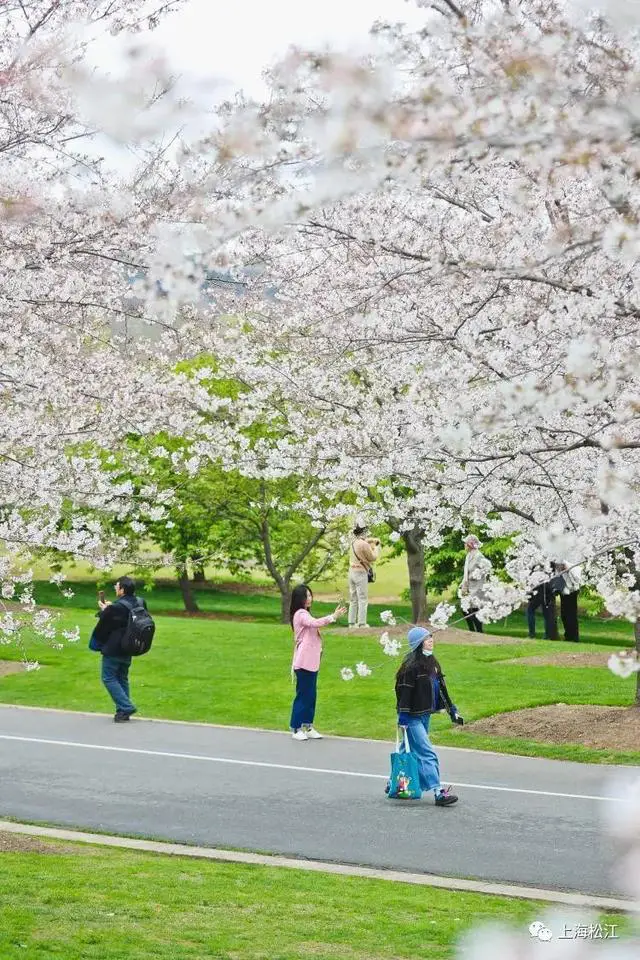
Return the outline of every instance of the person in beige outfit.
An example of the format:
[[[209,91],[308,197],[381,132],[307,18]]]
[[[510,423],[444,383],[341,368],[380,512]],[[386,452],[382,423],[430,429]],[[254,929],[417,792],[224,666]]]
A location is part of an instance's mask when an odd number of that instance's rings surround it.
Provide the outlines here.
[[[355,526],[353,530],[353,539],[350,551],[349,588],[349,613],[348,617],[349,627],[367,627],[368,588],[369,580],[369,571],[373,569],[373,565],[380,555],[380,540],[373,538],[367,537],[367,527]]]
[[[463,579],[457,594],[462,600],[461,606],[466,615],[468,629],[474,632],[483,632],[483,622],[476,616],[486,599],[485,593],[486,583],[492,571],[492,564],[480,551],[481,543],[477,536],[473,535],[466,536],[463,542],[466,550]]]

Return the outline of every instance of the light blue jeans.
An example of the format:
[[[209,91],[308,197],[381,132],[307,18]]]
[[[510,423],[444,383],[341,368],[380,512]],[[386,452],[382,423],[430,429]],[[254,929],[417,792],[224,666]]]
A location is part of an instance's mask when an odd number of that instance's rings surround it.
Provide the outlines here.
[[[424,791],[433,790],[438,793],[440,786],[439,760],[429,738],[430,714],[419,717],[411,718],[407,730],[410,749],[416,756],[418,762],[420,785]]]

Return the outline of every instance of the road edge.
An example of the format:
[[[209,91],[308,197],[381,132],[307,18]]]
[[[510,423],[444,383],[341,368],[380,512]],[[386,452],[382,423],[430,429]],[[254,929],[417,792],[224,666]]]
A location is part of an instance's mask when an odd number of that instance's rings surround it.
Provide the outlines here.
[[[0,820],[0,831],[23,835],[166,855],[305,871],[378,880],[466,892],[561,904],[574,907],[620,912],[640,912],[640,905],[627,900],[531,887],[359,866],[348,864],[305,859],[172,843],[132,837],[100,834]]]
[[[616,770],[632,768],[636,765],[628,764],[604,763],[588,760],[582,761],[507,752],[491,749],[454,746],[435,742],[439,752],[453,752],[470,753],[475,755],[482,754],[504,758],[521,759],[528,761],[535,761],[615,768]],[[158,717],[137,716],[134,723],[166,724],[270,734],[288,738],[292,735],[290,730],[199,721],[180,720]],[[50,712],[76,716],[99,717],[111,720],[114,714],[110,713],[22,704],[15,704],[3,701],[0,705],[0,712],[3,708],[27,711]],[[390,734],[389,739],[367,738],[336,734],[323,734],[325,740],[393,745],[393,738]]]

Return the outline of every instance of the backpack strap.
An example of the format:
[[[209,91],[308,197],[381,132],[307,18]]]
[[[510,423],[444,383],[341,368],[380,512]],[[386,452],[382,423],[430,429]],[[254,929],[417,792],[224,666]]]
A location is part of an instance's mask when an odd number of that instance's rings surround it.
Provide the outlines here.
[[[134,598],[122,597],[114,601],[114,605],[120,604],[123,607],[130,613],[140,602],[139,598]],[[132,598],[134,602],[129,602]]]
[[[362,560],[355,549],[355,539],[352,543],[352,550],[356,558],[360,564],[364,567],[367,572],[371,569],[371,565],[366,561]]]

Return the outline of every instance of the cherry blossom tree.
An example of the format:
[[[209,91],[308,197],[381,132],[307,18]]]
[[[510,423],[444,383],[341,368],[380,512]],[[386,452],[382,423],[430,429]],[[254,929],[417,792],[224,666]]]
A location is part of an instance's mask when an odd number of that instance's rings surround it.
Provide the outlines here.
[[[294,51],[272,75],[273,95],[267,107],[239,100],[222,108],[209,136],[170,150],[152,138],[170,127],[178,106],[169,75],[160,62],[150,72],[158,89],[142,96],[142,120],[123,111],[128,85],[108,84],[102,131],[138,147],[144,163],[127,182],[107,173],[94,154],[76,152],[94,128],[88,126],[86,36],[61,32],[61,17],[75,14],[90,31],[102,23],[120,30],[140,26],[141,11],[132,4],[10,4],[5,7],[6,166],[4,216],[7,328],[14,334],[7,361],[7,419],[13,426],[5,451],[8,498],[5,543],[46,544],[103,554],[99,533],[75,507],[132,509],[131,492],[91,460],[91,446],[106,446],[122,433],[163,429],[192,434],[203,457],[212,452],[249,475],[314,473],[345,512],[347,492],[375,490],[380,518],[389,518],[400,536],[418,528],[423,548],[438,542],[442,530],[493,516],[491,531],[515,536],[509,588],[496,583],[485,613],[487,620],[526,595],[532,565],[553,555],[587,562],[590,577],[615,610],[636,618],[639,595],[619,580],[609,559],[613,547],[636,542],[637,400],[632,373],[637,321],[635,277],[637,151],[634,112],[637,60],[633,40],[621,40],[612,24],[554,2],[425,4],[425,29],[413,34],[398,25],[377,27],[378,51],[369,61]],[[175,361],[210,351],[245,388],[232,408],[175,373]],[[221,291],[202,297],[202,277],[224,262],[243,266],[248,295],[241,307]],[[274,409],[285,415],[289,434],[274,444],[242,445],[245,425]],[[107,330],[112,318],[147,321],[164,334],[160,345],[118,343]],[[138,275],[134,299],[123,294],[126,268]],[[149,66],[133,55],[129,88]],[[246,280],[246,267],[260,271],[257,281]],[[138,508],[149,511],[153,488]]]
[[[11,642],[27,624],[45,639],[51,639],[51,621],[42,610],[35,618],[29,584],[29,558],[43,546],[106,566],[119,544],[109,544],[108,517],[130,511],[158,517],[163,509],[151,487],[136,498],[100,458],[98,449],[112,447],[126,430],[146,431],[154,421],[167,421],[166,409],[181,396],[177,379],[168,377],[158,354],[152,357],[145,344],[133,344],[111,336],[112,321],[142,312],[127,302],[127,271],[133,253],[142,246],[152,216],[167,199],[168,185],[158,183],[148,155],[137,178],[125,184],[108,175],[92,144],[98,131],[83,120],[78,108],[80,80],[92,37],[102,32],[138,31],[153,25],[157,16],[176,5],[94,0],[25,0],[0,7],[0,162],[3,186],[0,201],[0,235],[2,246],[0,398],[3,419],[0,435],[0,574],[5,610],[0,622],[0,639]],[[185,417],[176,410],[172,414],[177,431]],[[18,611],[5,604],[19,599]],[[144,204],[148,198],[156,203],[149,211]]]
[[[633,39],[620,39],[609,22],[568,11],[561,3],[429,3],[423,32],[412,34],[397,26],[378,28],[383,52],[369,64],[295,52],[274,76],[274,105],[262,123],[299,163],[272,206],[259,209],[253,227],[227,246],[233,259],[260,270],[245,327],[230,330],[232,349],[217,348],[246,387],[245,415],[276,402],[287,405],[289,436],[269,453],[273,470],[314,472],[337,499],[348,490],[375,490],[380,518],[391,517],[401,530],[419,524],[425,546],[438,543],[442,530],[482,520],[493,534],[514,537],[509,584],[493,583],[481,616],[489,621],[521,602],[532,585],[532,568],[554,557],[580,563],[613,612],[638,619],[640,595],[617,577],[610,551],[627,544],[638,561],[638,397],[634,365],[638,347],[636,142],[634,116],[637,51]],[[257,452],[237,449],[244,470],[255,469]],[[278,216],[292,221],[277,230]]]

